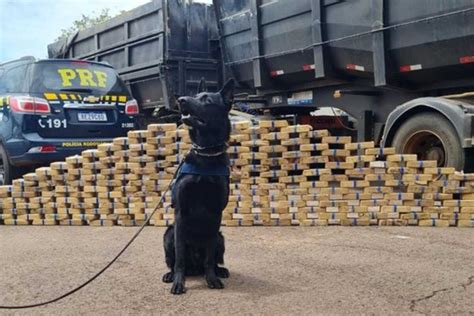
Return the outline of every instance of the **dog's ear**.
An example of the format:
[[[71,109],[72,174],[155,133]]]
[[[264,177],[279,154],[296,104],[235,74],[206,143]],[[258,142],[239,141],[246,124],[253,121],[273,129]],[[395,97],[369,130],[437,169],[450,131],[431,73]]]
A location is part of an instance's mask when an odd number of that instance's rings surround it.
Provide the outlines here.
[[[234,95],[234,81],[233,79],[229,79],[220,91],[220,93],[223,99],[225,104],[228,108],[228,110],[229,112],[232,106]]]
[[[198,90],[197,92],[198,94],[202,92],[206,92],[207,90],[207,85],[204,77],[202,77],[200,81],[198,86]]]

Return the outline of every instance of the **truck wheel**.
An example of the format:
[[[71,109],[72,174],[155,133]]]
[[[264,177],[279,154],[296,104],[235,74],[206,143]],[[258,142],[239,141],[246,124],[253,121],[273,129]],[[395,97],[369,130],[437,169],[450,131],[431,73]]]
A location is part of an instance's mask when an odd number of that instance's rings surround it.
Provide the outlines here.
[[[10,163],[5,149],[4,148],[0,146],[0,185],[7,185],[12,183],[12,180],[16,179],[17,177],[21,176],[21,169],[13,166]]]
[[[439,114],[435,113],[419,113],[410,118],[399,127],[392,142],[392,145],[398,153],[409,154],[417,154],[419,160],[437,160],[439,168],[444,166],[454,167],[458,170],[463,170],[465,163],[464,151],[454,128],[449,121]]]

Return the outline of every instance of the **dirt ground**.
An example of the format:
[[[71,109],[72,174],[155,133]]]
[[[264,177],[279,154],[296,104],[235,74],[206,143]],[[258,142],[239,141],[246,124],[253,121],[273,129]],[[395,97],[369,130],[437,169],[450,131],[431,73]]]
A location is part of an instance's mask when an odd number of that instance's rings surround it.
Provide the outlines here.
[[[93,283],[71,297],[45,307],[16,312],[20,314],[64,315],[85,314],[161,314],[224,315],[353,314],[474,314],[474,229],[404,227],[362,228],[337,227],[223,228],[227,244],[226,265],[231,270],[231,278],[225,281],[226,290],[209,290],[202,278],[187,279],[188,293],[180,297],[169,294],[170,285],[161,282],[161,275],[166,272],[162,248],[162,235],[165,229],[149,227],[145,230],[135,243],[111,269]],[[137,228],[103,227],[15,227],[0,226],[0,305],[29,303],[50,299],[81,283],[106,264],[134,233]],[[0,314],[14,314],[0,310]]]

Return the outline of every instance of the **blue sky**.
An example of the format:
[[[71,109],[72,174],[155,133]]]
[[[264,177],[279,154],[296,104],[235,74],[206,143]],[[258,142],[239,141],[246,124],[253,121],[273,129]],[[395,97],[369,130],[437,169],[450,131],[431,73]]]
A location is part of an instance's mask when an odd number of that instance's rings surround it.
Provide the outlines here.
[[[82,13],[86,15],[100,12],[104,8],[109,8],[112,16],[123,10],[130,10],[151,0],[0,0],[0,62],[6,61],[28,55],[43,58],[47,58],[47,45],[55,40],[60,33],[60,30],[70,27],[74,20],[80,19]],[[210,2],[210,0],[195,1],[198,2]]]

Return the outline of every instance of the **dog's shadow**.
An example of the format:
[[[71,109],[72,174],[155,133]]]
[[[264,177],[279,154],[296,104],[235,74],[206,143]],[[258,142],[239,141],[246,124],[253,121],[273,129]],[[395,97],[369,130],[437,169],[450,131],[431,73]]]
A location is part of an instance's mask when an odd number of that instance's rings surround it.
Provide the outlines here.
[[[279,283],[273,283],[263,279],[253,277],[248,275],[230,271],[230,278],[223,280],[225,287],[224,291],[226,292],[244,294],[248,294],[250,288],[252,289],[252,293],[259,293],[261,297],[274,295],[294,291],[290,287],[283,286]],[[188,290],[199,290],[208,289],[205,280],[201,277],[186,277],[190,282],[186,284]]]

